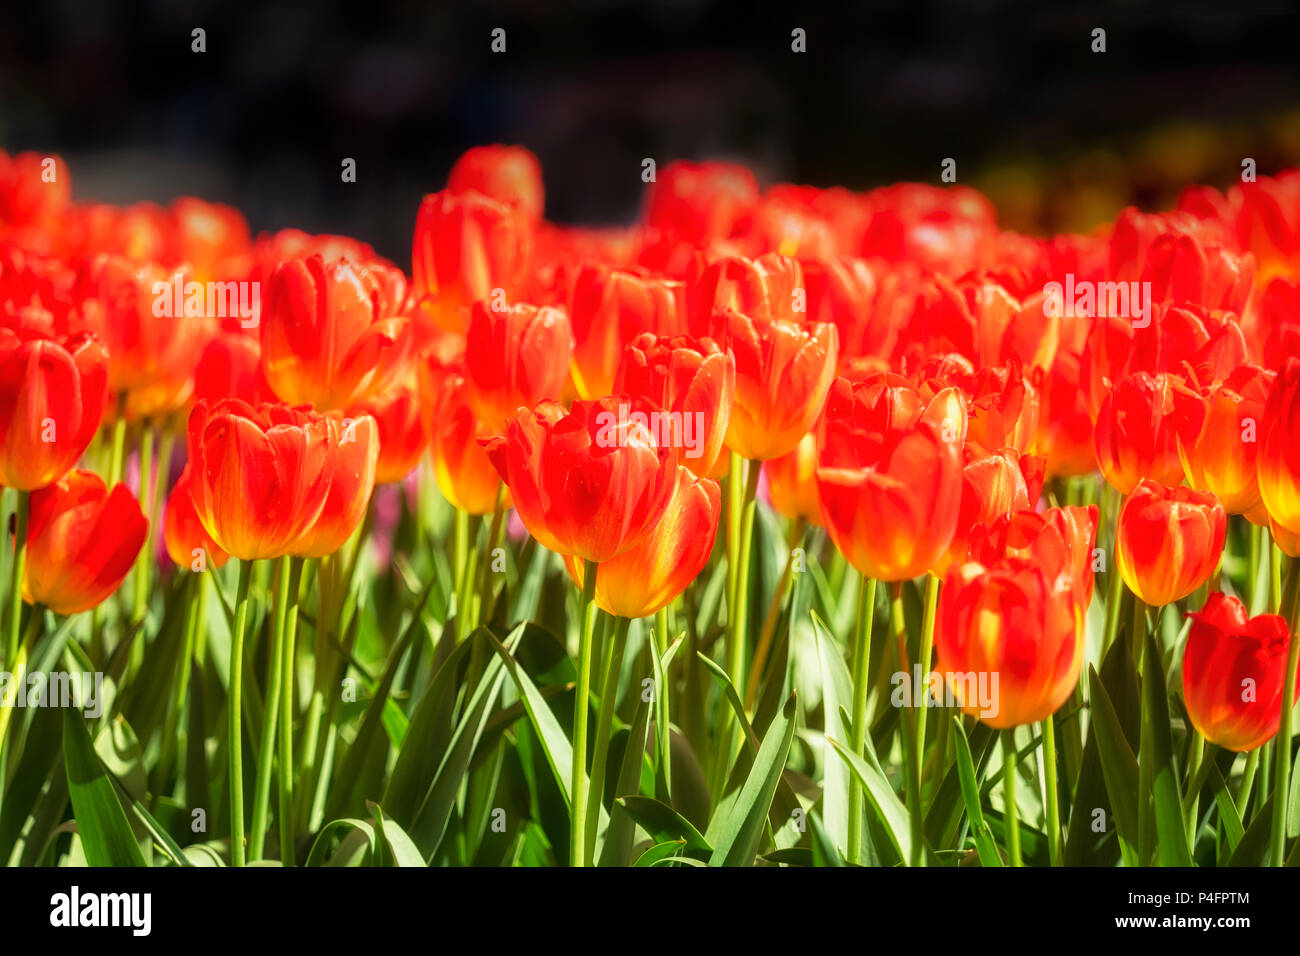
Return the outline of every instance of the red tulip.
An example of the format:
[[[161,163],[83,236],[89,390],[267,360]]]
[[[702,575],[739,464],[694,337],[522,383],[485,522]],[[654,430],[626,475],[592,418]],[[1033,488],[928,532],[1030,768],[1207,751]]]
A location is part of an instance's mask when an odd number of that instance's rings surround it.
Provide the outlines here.
[[[1183,693],[1191,723],[1210,742],[1237,752],[1254,750],[1272,738],[1280,728],[1281,714],[1291,709],[1282,705],[1289,638],[1286,619],[1270,613],[1251,618],[1240,599],[1217,592],[1211,594],[1203,610],[1189,615],[1194,621],[1188,632],[1183,659]],[[1300,686],[1296,687],[1296,699],[1300,699]]]
[[[1108,482],[1123,494],[1129,495],[1141,480],[1148,478],[1165,485],[1179,485],[1183,478],[1182,462],[1178,457],[1175,394],[1188,390],[1182,383],[1163,374],[1154,376],[1141,371],[1120,381],[1103,399],[1095,429],[1095,449],[1100,467]]]
[[[457,193],[475,191],[498,202],[516,205],[535,223],[541,219],[544,203],[544,193],[540,163],[532,152],[520,146],[491,145],[474,147],[468,150],[457,160],[448,177],[447,189]]]
[[[1300,359],[1291,357],[1274,382],[1262,413],[1257,464],[1258,485],[1262,501],[1273,521],[1290,532],[1300,533],[1300,442],[1295,441],[1300,432]]]
[[[324,416],[280,405],[251,406],[233,398],[209,407],[205,402],[196,405],[188,420],[188,454],[193,502],[201,523],[215,542],[233,556],[245,560],[284,556],[313,525],[324,510],[333,480],[331,430]]]
[[[400,482],[416,467],[427,443],[427,434],[422,421],[419,395],[413,383],[403,382],[385,393],[357,404],[346,412],[345,421],[367,415],[374,419],[377,426],[378,456],[374,483],[378,485]]]
[[[770,504],[776,512],[790,519],[801,519],[814,526],[824,526],[816,479],[817,461],[817,434],[810,431],[789,454],[763,462],[763,473],[766,477]]]
[[[774,252],[751,259],[736,255],[721,257],[702,270],[686,289],[690,331],[696,336],[718,338],[725,334],[725,309],[764,319],[778,318],[803,323],[809,319],[808,296],[800,263],[794,259]]]
[[[73,468],[93,438],[99,426],[107,397],[108,358],[98,340],[83,333],[61,341],[41,336],[39,326],[28,314],[0,324],[0,484],[26,491],[37,489],[58,480]]]
[[[1085,614],[1090,605],[1094,586],[1093,555],[1100,511],[1096,505],[1046,509],[1042,512],[1023,510],[1000,516],[990,524],[974,526],[968,537],[969,560],[991,566],[1008,557],[1023,558],[1055,574],[1067,574],[1078,608]]]
[[[317,517],[289,547],[288,553],[295,556],[317,558],[334,553],[346,543],[362,522],[373,491],[379,452],[379,433],[375,420],[368,415],[344,418],[340,413],[323,416],[322,421],[326,429],[328,453],[324,469],[329,481],[328,493],[323,507]]]
[[[479,422],[468,402],[468,390],[462,365],[458,362],[444,364],[435,356],[427,356],[419,365],[422,422],[429,439],[435,478],[442,493],[455,507],[470,514],[485,514],[494,512],[501,481],[480,442],[495,434]]]
[[[1181,487],[1168,487],[1144,478],[1124,500],[1118,520],[1115,563],[1127,586],[1148,605],[1159,607],[1182,599],[1206,582],[1217,567],[1223,548],[1226,530],[1226,513],[1214,494]]]
[[[573,348],[573,335],[567,315],[563,309],[519,304],[494,312],[485,301],[473,306],[466,338],[464,366],[470,404],[481,421],[493,432],[503,431],[506,421],[522,407],[531,408],[544,399],[562,398]]]
[[[963,450],[964,465],[962,475],[961,503],[952,541],[945,553],[938,558],[930,570],[941,578],[952,565],[964,562],[967,556],[968,536],[977,525],[986,525],[1007,514],[1029,508],[1036,503],[1042,484],[1042,459],[1021,455],[1014,449],[1006,448],[995,454],[986,454],[974,444],[967,444]]]
[[[716,162],[696,163],[678,160],[659,170],[648,199],[645,221],[650,228],[668,232],[685,241],[701,244],[710,238],[725,238],[757,204],[759,196],[756,180],[751,172],[742,166]]]
[[[147,536],[148,523],[126,485],[119,483],[109,492],[102,478],[90,471],[74,470],[58,481],[34,492],[31,497],[23,596],[28,603],[44,605],[59,614],[74,614],[94,607],[111,595],[131,569]]]
[[[679,418],[681,424],[680,443],[683,464],[699,476],[716,475],[733,407],[735,387],[735,363],[733,355],[709,339],[694,339],[688,336],[660,337],[645,332],[629,343],[620,362],[613,387],[615,392],[643,397]]]
[[[658,520],[639,543],[601,564],[596,579],[595,601],[600,608],[613,615],[631,618],[651,616],[676,598],[707,564],[714,545],[721,509],[720,487],[716,481],[698,476],[684,466],[679,465],[672,497]],[[575,555],[565,555],[565,563],[572,579],[581,589],[585,578],[585,566]]]
[[[226,398],[238,398],[251,404],[274,402],[276,398],[262,371],[260,342],[256,337],[239,332],[222,331],[208,343],[201,352],[195,371],[193,401],[206,401],[210,406]]]
[[[534,538],[551,551],[601,563],[637,545],[655,526],[667,506],[676,482],[677,450],[660,443],[654,422],[662,410],[645,400],[624,396],[611,396],[594,402],[578,401],[569,413],[559,403],[544,401],[531,411],[522,411],[509,424],[506,434],[484,444],[490,459],[510,489],[519,516]]]
[[[388,314],[380,281],[367,268],[342,260],[328,264],[320,255],[283,262],[272,275],[261,322],[262,370],[274,393],[289,404],[313,404],[322,409],[343,409],[385,388],[407,357],[411,345],[407,320]]]

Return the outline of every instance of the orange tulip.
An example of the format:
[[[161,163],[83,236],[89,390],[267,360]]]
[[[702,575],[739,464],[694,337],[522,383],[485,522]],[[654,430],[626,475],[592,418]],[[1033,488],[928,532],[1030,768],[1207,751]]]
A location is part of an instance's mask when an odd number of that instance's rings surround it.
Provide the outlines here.
[[[968,536],[976,526],[989,524],[1002,516],[1029,508],[1037,502],[1042,483],[1042,459],[1020,455],[1015,449],[1005,448],[994,454],[986,454],[975,444],[967,444],[963,450],[964,464],[962,474],[961,502],[952,542],[930,570],[941,578],[951,566],[964,562],[967,556]]]
[[[789,519],[801,519],[814,526],[824,526],[816,479],[817,459],[817,437],[815,432],[809,432],[789,454],[763,462],[763,473],[766,477],[769,501],[773,509]]]
[[[188,420],[188,453],[194,509],[211,538],[224,550],[241,561],[284,556],[320,517],[333,483],[331,430],[324,417],[304,410],[269,404],[254,407],[232,398],[210,407],[205,403],[196,404]]]
[[[1086,397],[1081,388],[1081,358],[1077,353],[1059,351],[1044,380],[1036,444],[1037,450],[1045,456],[1047,475],[1073,477],[1088,475],[1097,470],[1097,459],[1093,439],[1093,428]]]
[[[1001,516],[988,525],[977,525],[970,533],[968,541],[969,560],[992,566],[1006,557],[1020,557],[1031,561],[1039,567],[1068,575],[1078,609],[1085,613],[1090,605],[1094,587],[1093,555],[1100,511],[1096,505],[1048,508],[1042,512],[1023,510]]]
[[[1273,384],[1260,420],[1261,432],[1257,462],[1258,485],[1263,504],[1274,522],[1292,533],[1300,534],[1300,443],[1295,439],[1300,433],[1300,360],[1292,356],[1287,362]]]
[[[708,265],[686,288],[690,331],[698,337],[720,338],[725,332],[725,309],[765,319],[779,318],[803,323],[810,318],[808,297],[800,261],[775,253],[768,253],[753,259],[737,255],[722,257]]]
[[[1143,479],[1123,502],[1118,521],[1115,562],[1127,586],[1148,605],[1158,607],[1183,599],[1208,580],[1218,565],[1226,535],[1226,512],[1214,494],[1181,487],[1163,486],[1150,479]]]
[[[41,335],[48,313],[25,310],[22,315],[6,322],[0,319],[0,484],[28,491],[51,484],[73,468],[96,434],[107,399],[108,358],[98,340],[83,333],[60,341]]]
[[[426,356],[419,366],[422,421],[428,437],[435,478],[442,494],[457,508],[470,514],[485,514],[494,512],[501,481],[481,442],[494,434],[479,422],[468,402],[468,391],[462,364],[443,365],[435,356]]]
[[[129,488],[119,482],[110,492],[101,478],[90,471],[74,470],[58,481],[34,492],[31,497],[23,596],[28,603],[44,605],[59,614],[74,614],[94,607],[112,595],[133,565],[147,536],[148,523]]]
[[[612,615],[634,618],[651,616],[676,598],[707,564],[714,545],[721,509],[720,487],[715,480],[699,477],[684,466],[678,466],[673,495],[659,519],[639,543],[601,564],[596,579],[595,601],[601,609]],[[575,555],[565,555],[565,564],[572,579],[582,589],[585,577],[585,566]]]
[[[934,417],[951,412],[946,397],[936,397],[929,409],[922,407],[918,393],[894,376],[883,375],[859,384],[840,379],[831,394],[819,438],[817,481],[823,516],[832,538],[847,560],[864,575],[884,581],[904,581],[926,572],[949,549],[956,528],[962,496],[961,448],[966,423],[946,421]]]
[[[736,396],[727,436],[727,445],[745,459],[766,460],[790,453],[818,419],[835,376],[838,358],[838,336],[833,324],[801,325],[785,319],[766,319],[728,310],[723,313],[727,334],[726,342],[736,359]]]
[[[1191,723],[1210,742],[1237,752],[1254,750],[1272,738],[1279,729],[1283,710],[1282,699],[1290,634],[1284,617],[1266,614],[1251,618],[1241,600],[1215,591],[1202,611],[1188,615],[1194,620],[1188,632],[1183,659],[1183,693]],[[1296,699],[1300,699],[1300,685],[1296,686]]]
[[[289,554],[299,557],[319,558],[334,553],[346,543],[362,522],[374,488],[379,452],[379,431],[374,418],[364,414],[344,419],[340,413],[323,416],[328,438],[328,452],[325,468],[330,483],[325,503],[317,518],[288,549]]]
[[[657,525],[676,485],[677,450],[658,441],[661,431],[653,425],[663,411],[648,401],[628,396],[612,396],[596,401],[578,401],[568,413],[560,404],[546,400],[531,411],[521,411],[509,424],[506,435],[493,438],[484,445],[489,457],[510,490],[519,516],[534,538],[551,551],[601,563],[635,546]]]
[[[541,219],[544,203],[544,194],[541,167],[536,156],[526,148],[519,146],[492,145],[469,148],[454,164],[447,181],[448,190],[459,193],[473,190],[499,202],[517,205],[534,223]]]
[[[625,351],[615,377],[614,392],[646,398],[681,420],[680,433],[675,436],[682,451],[682,463],[700,476],[716,476],[733,407],[735,386],[735,364],[733,355],[709,339],[696,340],[688,336],[659,337],[645,332],[631,341]]]
[[[169,556],[176,565],[198,572],[211,568],[216,569],[224,565],[229,558],[229,554],[220,548],[204,528],[196,513],[192,497],[190,469],[188,463],[173,487],[166,504],[163,526],[164,542]]]
[[[464,365],[469,401],[480,421],[494,432],[504,430],[506,421],[522,407],[531,408],[544,399],[562,398],[573,348],[573,336],[567,314],[563,309],[519,304],[495,312],[485,301],[473,306],[466,336]]]
[[[1130,494],[1141,480],[1148,478],[1165,485],[1177,485],[1183,481],[1183,467],[1178,455],[1175,393],[1188,391],[1186,387],[1169,376],[1140,372],[1120,380],[1103,398],[1097,420],[1094,438],[1098,463],[1108,482],[1123,494]]]
[[[1263,411],[1275,374],[1253,365],[1243,365],[1224,381],[1201,393],[1185,389],[1175,393],[1175,405],[1183,422],[1177,432],[1179,453],[1188,482],[1192,487],[1213,492],[1229,514],[1244,514],[1256,524],[1267,525],[1267,517],[1260,496],[1257,474],[1258,433],[1264,423]]]
[[[446,190],[424,197],[417,215],[412,256],[413,293],[434,322],[446,331],[464,332],[470,307],[476,302],[491,299],[498,288],[509,305],[524,288],[532,258],[533,228],[525,212],[515,204],[501,202],[475,191]]]
[[[1068,574],[1029,558],[1010,556],[989,566],[974,561],[956,565],[947,573],[939,596],[935,628],[936,671],[944,675],[960,709],[995,728],[1008,728],[1048,719],[1066,701],[1078,682],[1084,651],[1083,616],[1073,597]]]
[[[574,281],[569,308],[575,343],[572,367],[574,384],[582,398],[592,399],[610,393],[618,366],[627,343],[640,334],[647,332],[662,336],[672,336],[684,331],[684,287],[682,283],[592,263],[582,268]]]
[[[279,399],[291,404],[312,404],[322,409],[343,409],[385,388],[407,357],[411,341],[408,321],[387,313],[391,305],[383,291],[382,279],[363,266],[344,260],[328,263],[319,255],[285,261],[271,275],[261,322],[261,365],[267,381]]]
[[[645,219],[647,226],[670,233],[688,242],[702,243],[711,238],[725,238],[733,229],[757,204],[759,197],[757,183],[752,173],[743,166],[719,162],[696,163],[687,161],[676,161],[660,169],[648,199]]]
[[[427,434],[422,422],[419,395],[413,385],[404,382],[385,393],[354,405],[345,415],[345,422],[368,414],[377,424],[378,456],[374,484],[388,484],[401,481],[416,467],[427,443]]]
[[[260,343],[256,337],[239,332],[222,331],[202,349],[195,371],[193,401],[207,401],[211,405],[226,398],[239,398],[251,404],[276,401],[275,397],[262,371]]]

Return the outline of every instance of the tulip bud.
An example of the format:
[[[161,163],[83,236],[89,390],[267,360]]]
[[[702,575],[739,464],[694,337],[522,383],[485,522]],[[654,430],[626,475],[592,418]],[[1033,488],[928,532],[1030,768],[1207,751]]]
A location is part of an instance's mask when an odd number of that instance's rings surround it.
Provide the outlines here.
[[[1202,611],[1188,615],[1193,621],[1187,636],[1182,666],[1184,698],[1192,725],[1210,742],[1237,752],[1254,750],[1272,738],[1279,730],[1282,713],[1291,709],[1282,705],[1288,646],[1290,637],[1284,617],[1266,614],[1251,618],[1240,599],[1215,591]],[[1296,698],[1300,700],[1300,686],[1296,686]]]
[[[462,364],[455,362],[445,364],[430,354],[419,365],[422,423],[429,440],[435,479],[443,495],[457,508],[470,514],[481,515],[494,512],[501,481],[481,442],[495,434],[479,422],[468,402],[468,390]]]
[[[1185,386],[1163,373],[1155,376],[1140,372],[1125,378],[1106,394],[1102,401],[1095,429],[1095,448],[1099,465],[1108,482],[1123,494],[1130,494],[1141,480],[1148,478],[1165,485],[1176,485],[1182,482],[1183,470],[1177,449],[1177,425],[1181,420],[1175,416],[1175,391],[1187,391]]]
[[[470,403],[481,422],[494,433],[504,429],[506,421],[522,407],[531,408],[544,399],[562,398],[573,348],[573,337],[567,314],[563,309],[519,304],[498,313],[481,301],[473,306],[466,336],[464,367]]]
[[[1226,512],[1213,493],[1162,485],[1150,479],[1143,479],[1124,501],[1118,519],[1115,564],[1128,587],[1148,605],[1159,607],[1182,599],[1206,582],[1217,567],[1222,553],[1226,531]]]
[[[531,221],[538,222],[542,216],[544,200],[541,166],[536,156],[526,148],[519,146],[492,145],[472,147],[457,160],[448,177],[447,190],[456,193],[475,191],[495,201],[519,207]]]

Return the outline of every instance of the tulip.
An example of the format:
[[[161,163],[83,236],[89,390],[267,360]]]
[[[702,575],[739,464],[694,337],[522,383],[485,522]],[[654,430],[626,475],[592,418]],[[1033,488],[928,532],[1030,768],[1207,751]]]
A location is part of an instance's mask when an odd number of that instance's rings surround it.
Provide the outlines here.
[[[1183,469],[1177,446],[1177,425],[1181,421],[1175,414],[1175,394],[1187,391],[1187,387],[1168,376],[1139,372],[1120,381],[1103,399],[1097,420],[1094,439],[1098,463],[1108,482],[1123,494],[1130,494],[1141,480],[1148,478],[1165,485],[1177,485],[1183,481]]]
[[[210,407],[205,403],[196,404],[188,420],[188,459],[190,464],[193,502],[201,523],[216,544],[236,558],[247,561],[285,555],[322,514],[333,480],[331,464],[331,429],[323,417],[305,410],[269,404],[254,407],[232,398]]]
[[[201,352],[195,371],[192,399],[196,402],[205,400],[210,406],[226,398],[238,398],[253,405],[265,402],[274,402],[276,398],[262,371],[259,338],[238,332],[223,331],[211,340]]]
[[[355,419],[364,415],[370,416],[377,423],[378,455],[374,484],[380,485],[401,482],[416,466],[427,445],[427,433],[422,421],[419,396],[413,384],[403,383],[384,394],[359,403],[347,411],[347,419]]]
[[[868,577],[890,582],[906,580],[924,573],[948,551],[956,528],[962,496],[961,447],[966,424],[934,420],[932,412],[947,412],[946,401],[937,398],[930,409],[923,408],[915,391],[883,376],[854,386],[841,378],[829,402],[819,438],[817,481],[823,516],[835,545],[855,568]]]
[[[951,566],[966,561],[968,536],[977,525],[986,525],[1007,514],[1029,508],[1037,501],[1042,482],[1042,459],[1021,455],[1013,449],[1006,448],[995,454],[986,454],[974,444],[967,444],[963,450],[964,460],[960,509],[951,544],[930,570],[941,578]]]
[[[515,204],[501,202],[475,191],[459,192],[448,190],[424,197],[417,215],[412,256],[413,293],[436,324],[447,331],[464,332],[470,307],[476,302],[493,298],[497,289],[509,305],[523,289],[532,257],[533,229],[524,211]]]
[[[764,319],[729,310],[723,313],[727,331],[727,343],[736,360],[736,396],[727,436],[727,445],[743,458],[765,460],[789,454],[818,419],[835,376],[838,356],[838,338],[834,325],[818,324],[805,326],[783,319]]]
[[[659,442],[654,422],[665,413],[648,401],[627,396],[612,396],[596,401],[578,401],[569,413],[556,402],[544,401],[531,411],[521,411],[509,424],[506,434],[489,440],[484,446],[492,463],[510,489],[518,514],[532,536],[550,551],[601,563],[637,545],[659,520],[676,484],[677,450]]]
[[[297,557],[320,558],[338,551],[359,527],[365,515],[375,483],[380,441],[376,420],[367,414],[344,419],[338,412],[323,418],[328,437],[328,453],[325,469],[330,484],[325,503],[316,519],[289,548],[287,553]]]
[[[1118,519],[1115,561],[1124,582],[1146,604],[1159,607],[1182,599],[1206,582],[1217,567],[1223,548],[1226,530],[1226,514],[1222,505],[1212,493],[1162,485],[1150,479],[1143,479],[1124,501]]]
[[[1263,504],[1274,522],[1293,534],[1300,534],[1300,442],[1295,441],[1300,432],[1300,360],[1293,357],[1288,359],[1273,384],[1260,419],[1260,438],[1257,462],[1258,487]]]
[[[186,262],[196,277],[202,281],[223,279],[226,271],[247,255],[251,246],[249,230],[243,214],[233,207],[208,202],[192,197],[181,197],[169,206],[168,248],[164,254],[167,262]]]
[[[625,351],[615,377],[614,392],[646,398],[681,421],[680,433],[674,437],[681,442],[683,464],[700,476],[716,475],[733,407],[735,388],[735,357],[708,338],[696,340],[688,336],[659,337],[645,332],[631,341]]]
[[[196,572],[222,567],[230,557],[210,536],[199,519],[192,498],[190,469],[188,463],[172,489],[167,501],[163,524],[164,543],[170,559],[179,567],[187,567]]]
[[[289,404],[312,404],[322,409],[341,409],[363,400],[385,387],[405,360],[411,343],[407,320],[387,314],[381,281],[366,268],[343,259],[329,264],[319,254],[283,262],[271,276],[260,328],[262,370],[275,395]]]
[[[1184,699],[1193,725],[1207,740],[1233,751],[1244,752],[1259,748],[1278,732],[1282,713],[1291,709],[1282,705],[1290,634],[1284,617],[1267,613],[1251,618],[1240,599],[1217,592],[1211,594],[1203,610],[1189,615],[1193,621],[1187,636],[1182,666]]]
[[[494,434],[479,422],[468,402],[468,391],[462,364],[443,365],[435,356],[426,356],[419,366],[422,423],[429,440],[435,478],[441,492],[453,506],[470,514],[483,515],[495,510],[500,481],[496,470],[480,443]]]
[[[698,337],[721,337],[725,332],[725,309],[766,319],[780,318],[801,323],[809,319],[808,296],[800,263],[795,259],[773,252],[751,260],[742,256],[725,256],[712,263],[688,284],[686,291],[690,331]]]
[[[23,596],[28,603],[42,604],[59,614],[74,614],[97,606],[117,589],[134,564],[147,535],[149,525],[133,495],[123,483],[116,484],[110,492],[101,478],[90,471],[74,470],[54,483],[33,492],[31,497]]]
[[[759,197],[757,183],[752,173],[742,166],[718,162],[696,163],[678,160],[660,169],[648,199],[645,221],[650,228],[669,232],[685,241],[701,244],[711,238],[725,238],[757,204]]]
[[[575,279],[569,308],[575,344],[572,367],[574,384],[582,397],[592,399],[609,393],[626,344],[638,335],[647,332],[662,336],[672,336],[684,331],[684,285],[678,282],[594,264],[583,267]]]
[[[763,472],[766,477],[769,501],[776,512],[792,520],[802,520],[814,526],[824,526],[816,480],[817,458],[817,437],[815,432],[809,432],[800,442],[793,451],[784,456],[763,462]]]
[[[531,408],[544,399],[562,398],[573,349],[573,335],[567,315],[563,309],[519,304],[495,312],[485,301],[474,304],[466,336],[464,368],[469,402],[481,422],[494,432],[504,430],[506,421],[522,407]]]
[[[1097,459],[1093,439],[1093,428],[1086,397],[1081,387],[1081,358],[1077,353],[1059,352],[1044,381],[1036,444],[1037,450],[1046,457],[1046,473],[1053,476],[1074,477],[1089,475],[1097,471]]]
[[[1077,607],[1084,614],[1090,605],[1094,587],[1093,554],[1100,512],[1096,505],[1047,508],[1044,512],[1024,510],[1002,515],[988,525],[976,525],[968,536],[968,554],[971,561],[992,565],[1007,557],[1023,558],[1055,574],[1066,574],[1071,584]]]
[[[498,202],[517,205],[533,223],[541,220],[544,204],[544,191],[540,164],[536,156],[526,148],[518,146],[491,145],[474,147],[466,151],[455,163],[448,177],[447,189],[456,193],[475,191]]]
[[[936,612],[936,671],[943,674],[961,710],[1001,730],[1047,719],[1067,700],[1077,684],[1084,654],[1083,616],[1072,595],[1068,576],[1032,560],[1013,556],[990,566],[972,561],[954,566],[945,577]]]
[[[612,615],[630,618],[649,617],[674,600],[704,568],[713,549],[721,510],[721,498],[719,484],[712,479],[699,477],[682,464],[678,469],[672,497],[658,520],[638,544],[601,564],[596,579],[595,602],[603,610]],[[571,577],[580,589],[584,586],[585,564],[573,555],[565,555],[565,563]]]
[[[1177,432],[1179,453],[1189,483],[1192,487],[1213,492],[1229,514],[1244,514],[1256,524],[1267,525],[1267,517],[1260,496],[1257,472],[1258,433],[1263,422],[1263,409],[1276,374],[1252,365],[1243,365],[1223,382],[1201,393],[1186,390],[1175,393],[1175,405],[1184,405],[1179,414],[1188,423]]]
[[[92,440],[100,424],[107,398],[108,359],[100,341],[84,333],[60,340],[43,337],[27,311],[20,318],[0,325],[0,483],[27,492],[57,481],[72,469]]]

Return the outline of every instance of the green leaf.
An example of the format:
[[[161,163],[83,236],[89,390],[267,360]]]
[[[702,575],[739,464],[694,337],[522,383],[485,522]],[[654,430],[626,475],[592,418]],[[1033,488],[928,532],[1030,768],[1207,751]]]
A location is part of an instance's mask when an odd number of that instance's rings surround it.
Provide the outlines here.
[[[723,866],[750,865],[755,859],[767,814],[781,778],[794,734],[797,694],[792,693],[778,718],[774,720],[762,742],[747,779],[721,830],[710,860],[710,865]]]
[[[851,703],[852,682],[839,648],[832,638],[821,618],[812,610],[811,615],[820,665],[825,738],[848,740],[851,730],[841,718],[841,706]],[[849,807],[849,770],[845,763],[827,752],[823,757],[822,804],[822,817],[828,838],[841,856],[848,853]]]
[[[847,764],[864,788],[869,802],[880,818],[885,832],[898,856],[904,860],[910,859],[912,850],[908,811],[890,785],[878,761],[868,737],[866,744],[866,759],[855,754],[841,743],[833,739],[827,740]]]
[[[63,714],[64,759],[73,811],[86,860],[89,866],[145,866],[145,861],[110,778],[95,753],[81,713],[73,708],[64,708]]]
[[[375,820],[379,836],[387,849],[386,860],[391,859],[394,865],[400,867],[426,867],[424,858],[412,840],[398,824],[385,818],[382,808],[374,802],[368,802],[367,807]]]
[[[628,734],[616,783],[612,793],[615,800],[599,858],[599,866],[626,866],[630,861],[636,829],[634,819],[626,807],[619,801],[618,797],[635,797],[638,793],[645,759],[651,703],[641,701]]]
[[[671,807],[650,797],[634,796],[623,796],[616,801],[616,805],[624,809],[630,817],[645,830],[656,843],[663,843],[671,840],[680,843],[685,853],[706,856],[712,855],[713,851],[706,839],[694,826]]]
[[[360,833],[368,841],[370,857],[374,857],[377,848],[375,830],[369,821],[351,818],[342,818],[328,822],[321,830],[313,844],[305,865],[311,867],[334,864],[327,862],[327,855],[331,847],[331,839],[335,831],[346,829],[352,833]],[[337,857],[346,852],[341,844],[333,857]],[[358,865],[359,861],[349,864]]]
[[[1147,731],[1143,743],[1149,742],[1157,838],[1158,860],[1165,866],[1192,866],[1182,806],[1182,797],[1174,764],[1166,684],[1159,650],[1152,633],[1147,631],[1143,675],[1144,721]],[[1144,746],[1143,759],[1149,759]]]
[[[959,778],[962,794],[981,865],[985,867],[1002,867],[1003,863],[990,829],[983,816],[974,764],[965,732],[960,716],[954,715],[952,719],[956,729],[954,740]]]
[[[1136,759],[1121,726],[1117,715],[1095,669],[1089,666],[1089,687],[1093,731],[1096,737],[1100,762],[1117,834],[1126,865],[1137,866],[1137,815],[1138,768]]]
[[[650,867],[679,859],[684,845],[682,841],[669,841],[649,847],[636,861],[635,867]]]
[[[1244,833],[1243,824],[1235,804],[1217,765],[1212,765],[1209,771],[1209,782],[1213,793],[1224,835],[1230,854],[1239,845]]]

